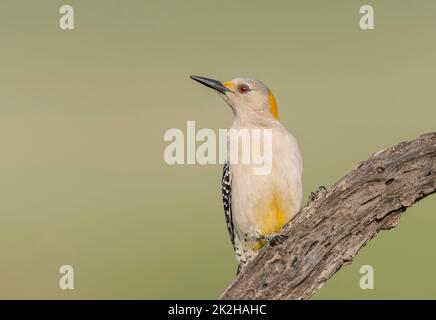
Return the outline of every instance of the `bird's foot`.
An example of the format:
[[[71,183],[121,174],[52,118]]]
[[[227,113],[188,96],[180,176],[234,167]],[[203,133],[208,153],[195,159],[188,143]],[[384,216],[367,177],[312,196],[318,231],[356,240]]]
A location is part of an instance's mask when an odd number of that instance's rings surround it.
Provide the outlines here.
[[[279,234],[273,233],[272,234],[264,236],[265,241],[269,243],[269,245],[273,246],[281,243],[288,238],[288,236],[282,233],[277,233]]]
[[[314,192],[312,192],[310,193],[307,205],[308,205],[317,199],[323,196],[327,193],[327,189],[323,186],[321,186]]]

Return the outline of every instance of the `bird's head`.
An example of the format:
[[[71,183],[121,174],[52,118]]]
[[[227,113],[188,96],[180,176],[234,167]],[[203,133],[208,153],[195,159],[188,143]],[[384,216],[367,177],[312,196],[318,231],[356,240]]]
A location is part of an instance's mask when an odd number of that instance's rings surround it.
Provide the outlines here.
[[[217,91],[231,107],[235,114],[244,117],[251,117],[255,115],[264,117],[268,117],[278,119],[278,109],[276,101],[273,95],[266,85],[259,80],[247,78],[238,78],[225,82],[197,76],[191,76],[192,79],[204,85]]]

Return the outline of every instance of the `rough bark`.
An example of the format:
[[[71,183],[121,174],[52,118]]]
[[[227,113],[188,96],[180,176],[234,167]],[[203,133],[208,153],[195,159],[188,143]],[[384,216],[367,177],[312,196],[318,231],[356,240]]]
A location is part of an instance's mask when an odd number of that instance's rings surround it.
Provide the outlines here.
[[[381,230],[389,230],[398,224],[402,212],[419,200],[436,191],[436,132],[423,135],[415,140],[403,142],[374,154],[331,187],[322,195],[301,210],[296,216],[282,231],[289,237],[280,244],[263,248],[259,254],[233,281],[221,295],[219,299],[308,299],[336,272],[345,264],[350,263],[359,250]]]

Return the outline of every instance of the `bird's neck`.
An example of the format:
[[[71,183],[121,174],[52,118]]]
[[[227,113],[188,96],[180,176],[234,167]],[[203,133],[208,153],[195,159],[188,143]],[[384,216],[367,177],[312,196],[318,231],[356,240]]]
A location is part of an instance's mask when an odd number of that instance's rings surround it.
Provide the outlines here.
[[[236,129],[245,128],[271,128],[276,126],[281,123],[266,110],[257,111],[256,112],[252,111],[246,113],[242,113],[235,112],[233,121],[232,128]]]

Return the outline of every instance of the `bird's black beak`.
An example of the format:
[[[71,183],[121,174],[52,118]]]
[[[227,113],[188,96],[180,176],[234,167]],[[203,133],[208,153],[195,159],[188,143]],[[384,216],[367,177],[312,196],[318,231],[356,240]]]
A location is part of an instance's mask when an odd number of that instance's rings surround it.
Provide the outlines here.
[[[220,81],[212,79],[196,76],[190,76],[190,78],[202,84],[219,92],[223,94],[224,94],[230,90],[221,83]]]

